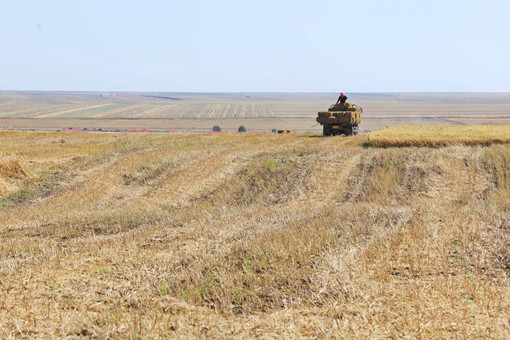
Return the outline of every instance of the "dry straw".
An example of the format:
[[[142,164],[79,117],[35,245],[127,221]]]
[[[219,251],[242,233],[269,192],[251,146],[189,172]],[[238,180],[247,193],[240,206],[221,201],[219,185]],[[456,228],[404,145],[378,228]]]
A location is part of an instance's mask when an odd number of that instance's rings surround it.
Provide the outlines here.
[[[365,145],[379,147],[404,147],[408,146],[437,147],[456,144],[471,145],[488,145],[496,143],[510,143],[510,125],[476,125],[474,126],[442,126],[438,127],[420,126],[400,126],[369,133]]]
[[[5,179],[14,178],[18,179],[22,178],[27,177],[27,172],[24,167],[22,162],[18,159],[8,158],[2,158],[0,161],[0,178],[7,178]]]
[[[20,179],[0,180],[0,186],[9,181],[9,194],[0,197],[0,338],[368,338],[510,338],[510,271],[510,149],[505,145],[477,146],[456,145],[440,148],[366,148],[359,145],[367,137],[325,138],[303,134],[167,134],[79,133],[73,134],[0,132],[2,152],[19,157],[6,165],[8,175],[19,174]]]

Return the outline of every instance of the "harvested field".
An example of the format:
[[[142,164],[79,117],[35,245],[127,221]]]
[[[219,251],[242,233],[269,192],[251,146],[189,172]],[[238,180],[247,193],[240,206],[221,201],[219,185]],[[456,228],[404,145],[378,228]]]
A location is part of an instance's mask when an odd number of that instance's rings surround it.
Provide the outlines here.
[[[5,91],[0,93],[0,129],[28,129],[43,130],[47,129],[78,128],[149,129],[187,131],[191,130],[202,131],[210,130],[215,124],[234,132],[241,124],[250,129],[268,132],[274,129],[317,132],[322,130],[315,120],[318,111],[324,111],[337,100],[337,93],[169,93],[81,92]],[[443,125],[504,124],[510,122],[510,94],[503,93],[349,93],[349,100],[364,108],[361,130],[378,130],[383,128],[404,125],[421,125],[434,126]]]
[[[255,104],[197,104],[193,105],[190,105],[183,110],[178,116],[182,118],[253,118],[270,117],[272,116],[267,105]]]
[[[238,133],[194,134],[65,133],[0,131],[0,167],[5,168],[0,183],[0,337],[183,338],[281,337],[466,338],[510,338],[510,145],[452,145],[444,147],[364,148],[367,136],[324,138],[314,134],[242,134]]]
[[[394,147],[417,146],[437,147],[455,144],[474,145],[488,145],[500,143],[510,143],[510,125],[482,125],[460,126],[443,126],[439,127],[417,126],[405,126],[389,128],[379,131],[369,133],[366,144],[364,145],[379,147]]]
[[[133,105],[125,104],[108,104],[90,108],[84,108],[77,110],[70,111],[62,113],[58,113],[54,117],[60,118],[75,117],[91,117],[102,116],[106,114],[110,114],[113,112],[117,112],[123,109],[128,108]]]

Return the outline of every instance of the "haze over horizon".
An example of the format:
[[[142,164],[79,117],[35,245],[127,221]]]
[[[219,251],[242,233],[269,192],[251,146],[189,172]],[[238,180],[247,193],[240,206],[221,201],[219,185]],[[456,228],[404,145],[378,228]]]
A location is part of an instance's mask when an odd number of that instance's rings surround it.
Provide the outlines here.
[[[322,0],[314,1],[261,1],[246,3],[224,0],[209,2],[195,0],[179,1],[147,1],[142,4],[132,1],[101,1],[73,2],[50,0],[43,3],[32,0],[4,3],[0,17],[0,36],[3,48],[0,54],[0,90],[43,91],[186,92],[351,92],[509,92],[510,27],[506,18],[510,10],[510,3],[500,0],[490,0],[483,3],[472,1],[415,1],[391,0],[383,3],[373,0],[355,2]]]

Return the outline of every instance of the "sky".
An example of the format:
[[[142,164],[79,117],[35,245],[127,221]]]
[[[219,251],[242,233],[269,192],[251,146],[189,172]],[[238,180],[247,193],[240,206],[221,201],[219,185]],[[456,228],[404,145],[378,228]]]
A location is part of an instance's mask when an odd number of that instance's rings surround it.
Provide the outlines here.
[[[294,1],[169,0],[165,1],[95,0],[0,0],[0,90],[209,92],[510,92],[510,1],[504,0],[385,0],[334,1],[330,0]]]

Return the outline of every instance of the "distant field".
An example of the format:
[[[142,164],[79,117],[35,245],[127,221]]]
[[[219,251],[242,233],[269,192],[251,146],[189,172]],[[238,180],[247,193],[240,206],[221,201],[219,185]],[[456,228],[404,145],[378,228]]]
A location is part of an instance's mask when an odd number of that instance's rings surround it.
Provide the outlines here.
[[[369,136],[323,137],[318,133],[275,134],[267,133],[71,133],[0,131],[0,338],[258,338],[398,338],[435,339],[468,338],[510,339],[510,144],[383,148],[363,147]],[[429,140],[432,135],[486,137],[488,130],[409,127],[385,130],[373,136]]]
[[[165,93],[35,92],[20,91],[16,92],[0,92],[0,129],[57,129],[67,127],[83,128],[94,127],[123,129],[133,128],[132,123],[124,124],[128,120],[137,120],[138,124],[135,128],[184,131],[188,130],[207,131],[215,124],[233,132],[241,125],[260,131],[269,131],[274,128],[301,131],[319,131],[320,127],[315,121],[316,113],[327,108],[337,100],[337,93]],[[363,107],[364,112],[361,130],[373,130],[402,125],[421,125],[510,124],[510,94],[484,93],[354,93],[349,95],[349,100]]]
[[[438,127],[418,126],[407,126],[389,128],[379,131],[369,133],[365,144],[370,146],[385,147],[422,146],[435,147],[455,144],[474,145],[488,145],[498,143],[510,143],[510,125],[447,126]]]

